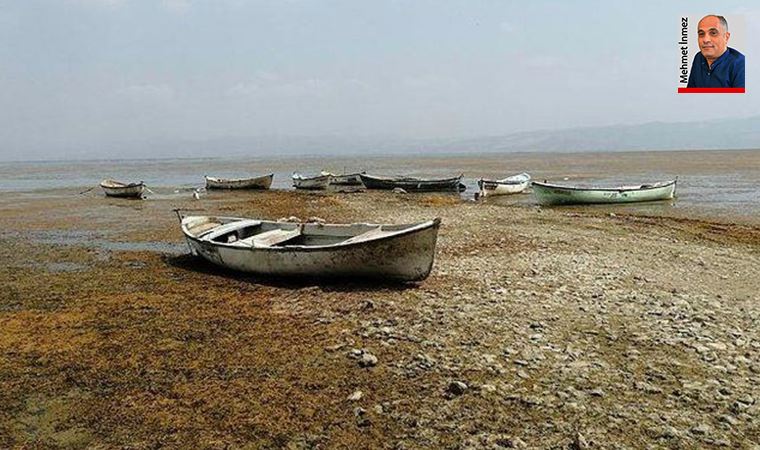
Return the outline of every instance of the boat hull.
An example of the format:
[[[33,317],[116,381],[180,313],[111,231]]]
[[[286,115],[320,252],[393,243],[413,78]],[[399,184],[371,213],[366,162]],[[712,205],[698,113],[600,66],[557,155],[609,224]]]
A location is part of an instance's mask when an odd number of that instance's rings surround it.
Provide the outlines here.
[[[360,174],[356,173],[357,174],[332,175],[332,178],[329,185],[344,186],[361,186],[363,185]]]
[[[264,176],[242,179],[226,179],[211,177],[205,177],[206,185],[206,189],[256,189],[265,190],[270,188],[273,180],[273,174],[264,175]]]
[[[146,186],[142,182],[138,183],[124,184],[116,182],[117,183],[109,183],[104,181],[100,185],[106,196],[121,198],[142,198]]]
[[[524,192],[526,188],[530,185],[530,176],[527,174],[522,174],[498,180],[480,179],[478,182],[481,197],[516,194]]]
[[[419,179],[408,177],[380,177],[364,174],[360,174],[361,180],[367,189],[387,190],[391,190],[399,188],[409,192],[433,192],[448,191],[461,192],[464,185],[461,184],[462,175],[456,177],[445,179]]]
[[[296,189],[307,190],[325,190],[330,185],[332,177],[331,175],[321,175],[323,176],[311,177],[307,177],[293,176],[293,185]]]
[[[676,180],[673,181],[632,187],[610,188],[583,188],[553,185],[548,183],[532,182],[533,192],[539,205],[549,206],[560,205],[601,204],[617,204],[666,200],[674,198],[676,189]]]
[[[412,230],[393,236],[343,245],[305,246],[275,246],[263,248],[247,247],[237,247],[233,244],[225,244],[197,238],[189,234],[183,225],[183,231],[193,254],[200,256],[214,264],[234,270],[262,276],[291,277],[354,277],[388,279],[403,281],[419,281],[425,279],[432,269],[438,230],[441,221],[437,220],[418,225]]]

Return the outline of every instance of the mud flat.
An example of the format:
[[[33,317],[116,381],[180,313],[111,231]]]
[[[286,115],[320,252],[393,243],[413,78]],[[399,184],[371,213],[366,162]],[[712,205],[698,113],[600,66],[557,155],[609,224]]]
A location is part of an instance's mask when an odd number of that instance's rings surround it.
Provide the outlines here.
[[[0,199],[0,447],[159,448],[752,448],[760,443],[760,276],[760,229],[757,225],[647,216],[605,209],[542,209],[522,204],[473,203],[455,196],[373,193],[326,195],[283,192],[210,194],[200,200],[168,198],[134,201],[51,193]],[[244,217],[320,216],[330,222],[415,222],[441,216],[443,221],[433,273],[424,283],[406,285],[259,279],[218,269],[186,254],[173,207]]]

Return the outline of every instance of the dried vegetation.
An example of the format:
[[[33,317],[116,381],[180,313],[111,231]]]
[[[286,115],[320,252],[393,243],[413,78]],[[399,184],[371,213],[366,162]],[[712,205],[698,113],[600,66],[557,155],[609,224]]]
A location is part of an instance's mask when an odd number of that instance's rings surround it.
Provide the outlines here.
[[[197,201],[173,198],[134,202],[91,197],[26,199],[24,205],[0,204],[0,260],[0,417],[0,447],[139,448],[494,448],[502,447],[573,448],[751,448],[760,441],[756,385],[760,379],[759,299],[760,231],[756,226],[525,207],[461,201],[456,196],[363,193],[334,195],[270,192],[251,194],[212,194]],[[258,279],[227,272],[183,254],[106,249],[86,239],[183,244],[172,208],[199,209],[215,214],[266,218],[319,216],[329,221],[408,222],[443,217],[436,262],[432,277],[419,284],[397,286],[373,282]],[[84,233],[85,238],[70,242],[62,231]]]

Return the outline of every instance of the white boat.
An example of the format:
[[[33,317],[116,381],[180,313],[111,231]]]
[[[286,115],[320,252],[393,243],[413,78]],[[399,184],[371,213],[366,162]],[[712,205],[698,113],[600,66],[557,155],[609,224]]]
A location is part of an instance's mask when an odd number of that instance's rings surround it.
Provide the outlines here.
[[[137,183],[124,183],[110,179],[105,179],[99,184],[104,191],[106,196],[128,198],[141,198],[145,189],[145,184],[141,181]]]
[[[273,177],[274,174],[270,173],[271,174],[250,178],[228,179],[205,176],[206,188],[211,189],[269,189],[272,183]]]
[[[359,173],[347,174],[336,175],[329,172],[322,171],[321,175],[331,175],[330,185],[339,186],[363,186],[360,174]]]
[[[608,187],[601,187],[561,186],[544,182],[532,182],[532,188],[538,204],[547,206],[556,205],[583,204],[610,204],[655,201],[671,199],[675,197],[677,180],[630,186]]]
[[[482,178],[477,182],[480,190],[479,195],[481,197],[500,195],[506,195],[520,193],[524,191],[530,184],[531,176],[527,173],[522,173],[520,174],[497,180],[484,179]]]
[[[198,255],[215,264],[234,270],[267,276],[368,277],[406,281],[418,281],[427,277],[432,268],[440,219],[409,225],[295,223],[224,217],[188,216],[181,219],[181,227],[193,255]]]
[[[323,190],[327,188],[330,183],[332,178],[332,174],[322,174],[318,176],[310,177],[306,177],[294,172],[292,176],[293,184],[296,189],[317,190]]]

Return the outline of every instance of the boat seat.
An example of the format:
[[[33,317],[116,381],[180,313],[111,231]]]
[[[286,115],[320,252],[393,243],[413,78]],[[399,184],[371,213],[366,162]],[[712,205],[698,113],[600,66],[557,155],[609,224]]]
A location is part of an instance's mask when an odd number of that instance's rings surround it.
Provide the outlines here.
[[[279,244],[296,237],[302,233],[300,227],[292,230],[276,229],[257,234],[236,242],[242,245],[249,246],[256,248],[261,248],[270,247]]]
[[[225,234],[238,229],[253,226],[257,226],[261,224],[261,221],[257,220],[246,219],[246,220],[235,221],[230,223],[219,226],[213,229],[204,236],[202,237],[206,240],[213,240],[218,237]],[[200,233],[197,237],[201,237]]]
[[[365,232],[352,237],[341,242],[341,244],[347,244],[364,241],[393,234],[396,232],[394,231],[383,231],[379,226],[377,227]]]
[[[221,223],[215,222],[206,222],[192,228],[190,232],[193,232],[195,236],[200,237],[209,232],[222,225]]]

